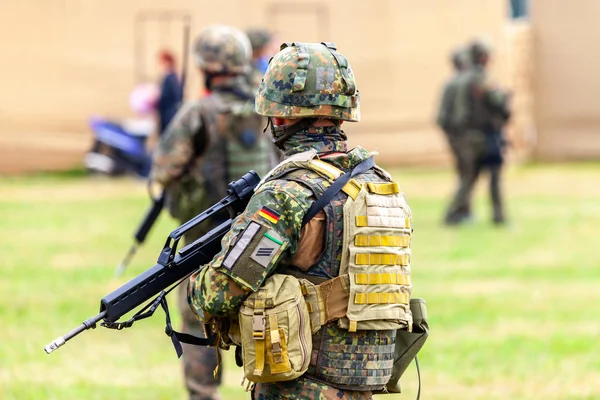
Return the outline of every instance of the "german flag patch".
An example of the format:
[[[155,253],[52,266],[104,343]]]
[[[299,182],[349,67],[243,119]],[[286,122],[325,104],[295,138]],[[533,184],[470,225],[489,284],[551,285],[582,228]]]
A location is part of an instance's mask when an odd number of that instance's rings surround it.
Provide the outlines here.
[[[259,215],[268,221],[274,224],[276,224],[280,218],[280,214],[269,208],[265,206],[259,211]]]

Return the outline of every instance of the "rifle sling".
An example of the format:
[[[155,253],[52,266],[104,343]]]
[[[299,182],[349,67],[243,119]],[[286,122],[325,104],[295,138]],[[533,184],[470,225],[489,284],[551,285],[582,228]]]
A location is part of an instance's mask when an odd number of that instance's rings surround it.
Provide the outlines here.
[[[181,343],[185,343],[200,346],[213,346],[216,342],[216,335],[213,335],[207,338],[203,338],[173,330],[172,326],[166,297],[163,297],[161,301],[161,305],[165,313],[166,319],[166,325],[165,332],[171,339],[177,355],[179,359],[183,355],[183,349]]]

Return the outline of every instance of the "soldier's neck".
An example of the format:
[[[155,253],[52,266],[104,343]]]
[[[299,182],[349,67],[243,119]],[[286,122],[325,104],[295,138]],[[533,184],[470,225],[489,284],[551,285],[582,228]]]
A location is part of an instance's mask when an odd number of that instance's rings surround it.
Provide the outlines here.
[[[295,134],[285,142],[285,157],[309,150],[314,150],[320,155],[339,152],[343,153],[347,152],[347,137],[340,127],[335,125],[328,126],[312,126]]]

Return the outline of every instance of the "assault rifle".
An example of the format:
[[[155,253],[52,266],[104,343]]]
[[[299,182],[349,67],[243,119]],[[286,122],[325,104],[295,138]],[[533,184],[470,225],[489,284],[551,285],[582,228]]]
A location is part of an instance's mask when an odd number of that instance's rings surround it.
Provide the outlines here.
[[[182,225],[170,233],[155,265],[105,297],[100,302],[100,312],[63,336],[59,337],[43,348],[49,354],[83,331],[96,327],[97,323],[103,320],[101,326],[119,330],[130,327],[135,321],[150,317],[160,304],[167,315],[167,327],[166,332],[171,338],[179,356],[181,352],[180,338],[186,335],[175,332],[171,328],[165,296],[172,288],[181,282],[203,265],[208,263],[220,251],[222,238],[229,231],[233,218],[244,210],[260,179],[256,171],[250,171],[240,179],[229,184],[228,195],[213,206]],[[178,250],[177,246],[185,233],[215,215],[225,211],[229,211],[229,218],[202,237]],[[119,322],[120,318],[156,295],[155,299],[148,303],[128,321]]]

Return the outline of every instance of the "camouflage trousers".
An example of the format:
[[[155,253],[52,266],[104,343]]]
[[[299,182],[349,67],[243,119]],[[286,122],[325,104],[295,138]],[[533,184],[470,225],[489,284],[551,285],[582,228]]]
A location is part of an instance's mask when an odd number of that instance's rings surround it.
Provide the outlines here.
[[[216,378],[214,376],[214,371],[217,366],[218,361],[216,348],[191,345],[182,343],[183,349],[183,368],[185,383],[189,396],[189,400],[215,400],[220,398],[218,395],[218,388],[222,380],[222,373],[223,365],[220,366],[218,374]],[[183,322],[181,332],[188,333],[197,336],[205,337],[203,327],[201,323],[192,312],[187,301],[187,285],[183,284],[178,288],[179,302],[179,307],[182,317]]]
[[[493,214],[493,222],[502,224],[505,220],[502,197],[500,187],[500,179],[502,164],[496,164],[489,165],[482,163],[486,153],[486,140],[484,132],[473,130],[468,130],[458,134],[451,140],[453,149],[456,153],[457,162],[456,162],[459,175],[459,184],[455,194],[446,213],[445,220],[446,224],[451,225],[460,223],[471,217],[471,204],[472,194],[476,183],[483,170],[487,170],[490,175],[490,196],[492,204]]]
[[[469,173],[469,154],[465,151],[461,151],[464,144],[461,141],[460,132],[446,132],[446,134],[448,141],[454,160],[455,169],[461,186]],[[448,219],[455,220],[470,218],[471,214],[471,209],[470,202],[466,201],[462,201],[454,207],[456,208],[448,211],[453,215],[445,217],[448,223]]]
[[[369,391],[353,391],[341,390],[330,386],[323,383],[317,382],[303,376],[293,381],[259,384],[255,386],[252,392],[252,399],[257,400],[274,400],[278,399],[293,400],[368,400],[372,399],[372,393]]]

